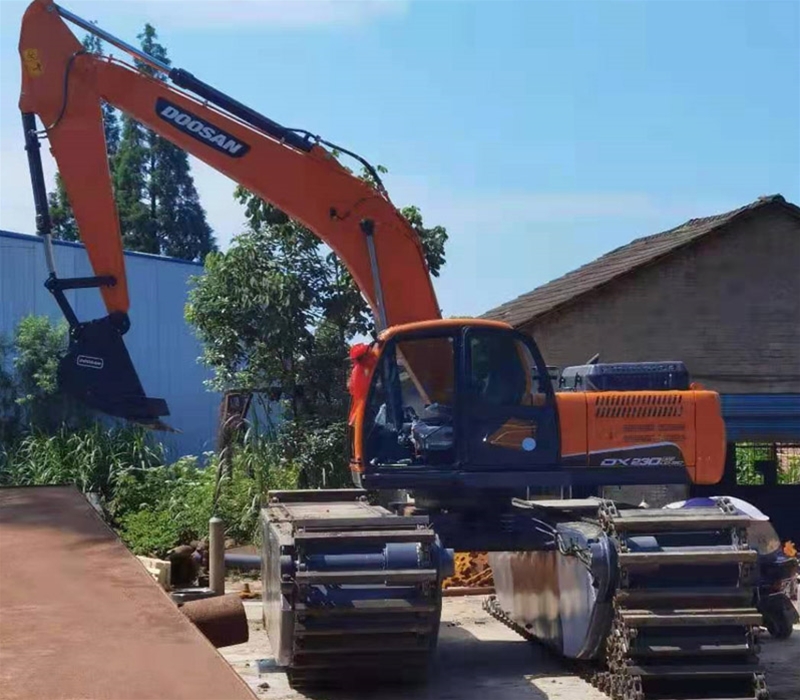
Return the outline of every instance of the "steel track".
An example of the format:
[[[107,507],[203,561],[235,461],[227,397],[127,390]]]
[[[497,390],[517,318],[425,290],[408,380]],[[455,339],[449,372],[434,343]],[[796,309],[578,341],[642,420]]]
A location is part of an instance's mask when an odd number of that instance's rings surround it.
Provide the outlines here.
[[[744,520],[729,503],[722,501],[720,509],[652,510],[618,510],[612,501],[602,501],[599,507],[596,520],[616,549],[619,562],[619,583],[613,595],[614,618],[607,635],[602,659],[590,662],[562,658],[583,679],[614,700],[769,700],[764,670],[758,659],[759,648],[757,635],[762,618],[752,603],[757,567],[757,553],[748,547]],[[493,595],[483,603],[487,613],[529,641],[544,643],[504,612]],[[718,586],[695,580],[701,570],[713,578],[717,571],[738,573],[721,579]],[[645,533],[665,544],[642,552],[641,536]],[[713,536],[715,545],[697,545]],[[681,540],[692,543],[681,546]]]

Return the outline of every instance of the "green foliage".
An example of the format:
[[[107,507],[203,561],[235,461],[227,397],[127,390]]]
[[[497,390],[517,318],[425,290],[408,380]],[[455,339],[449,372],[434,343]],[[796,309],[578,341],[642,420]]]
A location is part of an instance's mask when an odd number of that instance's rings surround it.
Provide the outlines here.
[[[203,361],[214,369],[213,388],[219,390],[243,387],[258,389],[269,387],[275,382],[286,388],[295,383],[295,358],[308,351],[313,338],[308,326],[314,323],[315,306],[313,292],[306,283],[318,258],[310,254],[303,241],[296,241],[284,250],[275,245],[271,238],[260,231],[253,231],[235,239],[226,253],[213,253],[206,259],[205,274],[194,278],[186,310],[186,318],[195,328],[203,344]]]
[[[793,455],[787,455],[785,465],[779,472],[778,478],[779,483],[790,484],[800,484],[800,455],[797,454]]]
[[[740,485],[760,485],[764,483],[764,475],[756,468],[757,462],[776,460],[778,465],[777,474],[778,484],[800,484],[800,454],[793,454],[779,445],[748,443],[739,443],[735,445],[736,465],[736,483]]]
[[[225,522],[226,536],[238,543],[252,542],[258,539],[258,519],[262,498],[269,489],[295,489],[298,483],[298,468],[275,457],[274,444],[258,439],[249,441],[234,455],[230,472],[224,475],[217,495],[218,458],[210,455],[207,465],[200,467],[196,458],[186,457],[174,463],[153,469],[127,472],[120,479],[111,505],[112,513],[120,524],[120,536],[135,553],[153,553],[159,556],[179,543],[189,543],[206,537],[209,520],[214,514]]]
[[[44,316],[27,316],[20,321],[15,331],[13,365],[16,377],[14,390],[17,395],[16,401],[22,410],[22,420],[28,426],[38,430],[51,431],[61,424],[78,425],[85,419],[86,413],[75,401],[58,390],[57,379],[57,370],[59,362],[66,352],[68,341],[68,325],[62,321],[56,324]]]
[[[55,191],[48,194],[48,200],[49,212],[52,226],[51,233],[53,238],[71,241],[80,240],[76,221],[61,175],[57,172],[55,176]]]
[[[5,444],[14,439],[20,427],[21,415],[21,409],[17,401],[17,383],[14,374],[12,360],[13,342],[5,337],[0,335],[0,444]]]
[[[55,176],[56,190],[48,194],[48,202],[52,227],[52,234],[54,238],[72,241],[79,241],[79,233],[74,215],[64,183],[58,171]],[[119,147],[120,129],[116,113],[113,107],[101,100],[106,148],[112,170],[114,166],[114,158]],[[83,42],[84,47],[87,51],[103,56],[102,41],[96,36],[87,34]]]
[[[285,424],[278,436],[277,443],[284,464],[290,465],[298,475],[299,488],[346,488],[352,486],[348,462],[347,425],[346,421],[327,423],[323,421],[296,421]]]
[[[123,117],[121,139],[112,174],[114,191],[119,215],[124,249],[156,254],[160,251],[155,232],[152,211],[145,202],[148,192],[147,182],[148,146],[145,129],[136,121],[128,117]]]
[[[187,153],[128,115],[122,117],[122,132],[113,170],[114,184],[125,247],[131,250],[201,261],[216,245],[192,177]],[[170,64],[165,47],[158,42],[156,29],[148,23],[139,35],[142,51],[166,64]],[[136,59],[136,65],[141,71],[161,79],[150,66]]]
[[[166,554],[177,542],[181,541],[181,534],[175,523],[174,519],[168,510],[162,508],[157,510],[145,509],[126,514],[122,519],[120,535],[130,550],[136,555],[149,556],[163,558]]]
[[[207,536],[208,521],[213,514],[221,517],[226,525],[226,536],[238,542],[251,542],[256,538],[261,497],[269,490],[297,488],[300,466],[279,456],[279,445],[251,434],[234,456],[230,472],[222,477],[223,483],[218,496],[216,490],[218,458],[208,454],[205,465],[196,457],[185,457],[165,465],[163,447],[143,428],[121,427],[105,428],[95,425],[80,430],[62,428],[53,435],[34,431],[14,443],[0,446],[0,486],[21,486],[51,484],[74,484],[83,492],[97,494],[106,517],[126,544],[137,554],[162,556],[174,546],[203,539]]]
[[[104,130],[115,199],[119,216],[124,249],[201,261],[211,251],[216,249],[216,244],[194,184],[186,152],[127,115],[118,118],[116,109],[102,101]],[[78,240],[79,234],[73,211],[62,178],[56,174],[56,188],[48,197],[54,237],[69,240]],[[158,42],[155,28],[147,23],[138,37],[143,51],[166,64],[170,64],[165,47]],[[87,50],[102,56],[101,40],[88,34],[83,44]],[[156,72],[148,65],[136,59],[137,68],[154,77]]]
[[[63,426],[51,434],[35,429],[11,445],[3,447],[0,453],[0,481],[5,485],[23,486],[49,484],[75,484],[84,492],[96,492],[105,504],[111,501],[117,480],[128,470],[143,470],[160,464],[163,458],[163,451],[159,445],[152,442],[147,432],[143,428],[117,427],[105,428],[97,423],[78,430]]]

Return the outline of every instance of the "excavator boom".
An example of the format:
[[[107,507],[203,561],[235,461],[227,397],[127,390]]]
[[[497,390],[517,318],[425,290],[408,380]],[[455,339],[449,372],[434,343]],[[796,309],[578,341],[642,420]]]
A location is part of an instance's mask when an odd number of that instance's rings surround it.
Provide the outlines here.
[[[167,66],[47,0],[34,0],[24,14],[19,45],[22,67],[21,108],[32,169],[38,233],[49,238],[49,225],[40,164],[37,169],[38,145],[32,114],[41,120],[96,277],[82,285],[99,287],[109,317],[93,327],[105,348],[114,348],[117,368],[130,365],[111,413],[124,416],[126,401],[141,404],[132,413],[143,419],[139,384],[120,337],[127,329],[129,303],[119,218],[113,194],[102,121],[101,102],[108,103],[238,183],[309,228],[339,256],[367,300],[379,327],[440,318],[440,311],[418,234],[391,202],[373,168],[374,185],[342,166],[320,139],[307,132],[285,128],[180,69]],[[74,331],[74,343],[64,369],[67,388],[91,387],[92,394],[81,397],[107,411],[110,405],[100,397],[109,376],[101,377],[98,367],[109,360],[93,350],[85,336],[79,348],[83,327],[59,300]],[[151,75],[129,64],[87,52],[66,24],[66,19],[102,37],[145,64],[157,74]],[[51,291],[72,287],[51,269]]]

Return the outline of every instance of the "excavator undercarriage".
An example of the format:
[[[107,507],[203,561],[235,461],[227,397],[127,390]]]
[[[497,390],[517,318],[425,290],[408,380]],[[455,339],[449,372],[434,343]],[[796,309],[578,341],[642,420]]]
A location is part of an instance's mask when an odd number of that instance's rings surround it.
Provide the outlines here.
[[[546,645],[562,658],[571,661],[583,677],[615,700],[768,700],[764,671],[759,661],[758,631],[763,620],[753,601],[758,580],[758,552],[747,544],[748,519],[722,498],[717,507],[680,510],[633,507],[598,498],[543,501],[513,500],[512,509],[529,516],[531,528],[550,533],[549,546],[535,551],[489,552],[496,592],[485,600],[485,611],[526,638]],[[264,621],[279,663],[286,667],[292,686],[303,688],[390,679],[420,680],[434,659],[441,611],[442,581],[453,573],[453,553],[436,536],[436,515],[400,515],[368,502],[367,493],[356,488],[330,491],[272,492],[262,514],[263,538]]]
[[[270,492],[268,506],[262,511],[262,548],[263,617],[278,663],[285,666],[293,687],[348,684],[390,679],[407,680],[424,677],[436,647],[441,610],[442,580],[453,573],[453,552],[444,549],[426,517],[397,516],[382,506],[367,503],[365,491],[355,489]]]
[[[754,605],[758,574],[758,552],[747,544],[748,519],[722,498],[717,507],[680,510],[622,507],[605,499],[517,503],[553,525],[558,546],[553,552],[490,553],[497,594],[487,600],[485,610],[529,639],[544,642],[564,657],[575,659],[583,676],[615,700],[688,699],[768,699],[764,671],[759,662],[758,630],[763,618]]]

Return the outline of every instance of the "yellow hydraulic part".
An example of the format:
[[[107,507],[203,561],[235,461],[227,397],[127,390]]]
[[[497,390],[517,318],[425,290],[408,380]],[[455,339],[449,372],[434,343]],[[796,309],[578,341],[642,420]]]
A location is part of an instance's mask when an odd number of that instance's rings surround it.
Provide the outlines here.
[[[454,588],[478,588],[493,587],[494,583],[491,569],[488,560],[488,554],[484,552],[456,552],[455,557],[455,572],[453,576],[444,580],[442,585],[443,589]]]

